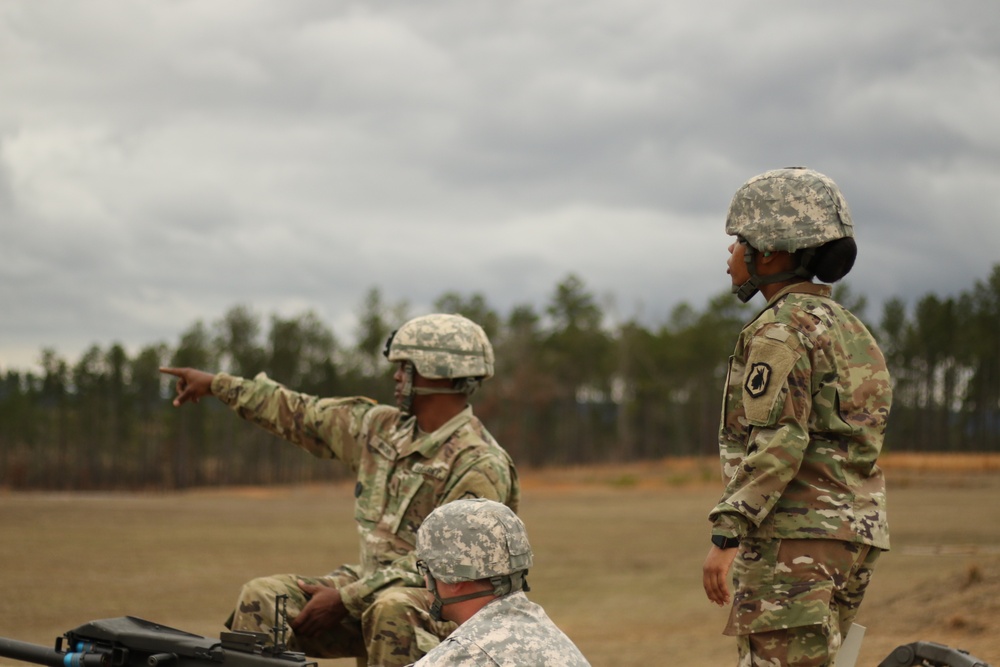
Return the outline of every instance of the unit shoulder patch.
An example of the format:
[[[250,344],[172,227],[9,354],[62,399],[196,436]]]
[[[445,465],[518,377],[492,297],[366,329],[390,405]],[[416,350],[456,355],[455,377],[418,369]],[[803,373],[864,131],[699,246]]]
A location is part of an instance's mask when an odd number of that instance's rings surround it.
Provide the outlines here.
[[[756,362],[751,365],[747,374],[744,386],[746,393],[750,396],[754,398],[761,396],[767,391],[772,370],[770,365],[765,362]]]
[[[754,340],[751,345],[743,381],[745,414],[751,424],[759,426],[768,425],[775,418],[772,414],[781,394],[787,377],[800,355],[786,344],[770,337],[763,337]]]

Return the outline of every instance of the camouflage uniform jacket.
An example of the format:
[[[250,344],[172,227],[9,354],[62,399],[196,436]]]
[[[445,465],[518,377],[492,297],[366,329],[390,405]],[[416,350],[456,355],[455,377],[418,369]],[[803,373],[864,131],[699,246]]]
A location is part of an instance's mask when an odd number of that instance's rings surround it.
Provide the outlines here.
[[[344,603],[352,615],[359,617],[372,602],[374,593],[389,585],[424,586],[423,578],[416,572],[414,549],[417,530],[426,516],[439,505],[464,497],[482,497],[501,502],[518,511],[519,487],[513,462],[468,408],[431,434],[419,432],[414,418],[405,419],[395,407],[379,405],[367,398],[319,398],[289,390],[261,374],[250,380],[219,373],[212,382],[213,393],[244,418],[321,458],[336,458],[346,463],[357,476],[355,491],[355,516],[360,538],[359,580],[339,589]]]
[[[830,286],[801,282],[780,290],[740,335],[730,361],[719,438],[723,476],[728,485],[721,500],[710,514],[715,535],[786,539],[821,538],[863,543],[887,550],[889,546],[884,477],[876,462],[880,452],[891,402],[890,378],[883,356],[870,332],[855,316],[830,298]]]
[[[525,665],[540,667],[589,667],[589,663],[576,646],[551,620],[540,606],[532,602],[520,591],[490,602],[459,627],[441,643],[416,663],[414,667],[517,667]]]

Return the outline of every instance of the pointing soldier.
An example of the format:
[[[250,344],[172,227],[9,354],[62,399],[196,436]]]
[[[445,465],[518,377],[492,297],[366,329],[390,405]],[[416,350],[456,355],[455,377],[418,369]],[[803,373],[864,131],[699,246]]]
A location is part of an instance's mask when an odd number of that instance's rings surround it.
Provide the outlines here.
[[[233,630],[269,632],[274,622],[275,596],[288,594],[287,610],[291,629],[290,648],[319,658],[358,657],[359,663],[389,667],[414,662],[451,632],[456,625],[430,617],[432,598],[416,568],[415,545],[419,526],[433,509],[449,501],[474,497],[495,500],[517,511],[520,489],[512,460],[474,415],[467,398],[493,373],[494,359],[491,343],[480,326],[460,315],[432,314],[407,321],[386,341],[385,356],[398,366],[394,374],[396,407],[380,405],[367,398],[322,398],[291,391],[261,373],[254,380],[184,368],[160,368],[178,379],[175,406],[212,394],[244,418],[321,458],[339,458],[357,475],[355,513],[360,539],[360,564],[342,566],[324,576],[277,575],[255,579],[244,585],[228,625]]]
[[[878,556],[889,547],[884,477],[877,464],[891,404],[890,376],[876,341],[859,319],[831,298],[831,287],[813,281],[836,282],[850,271],[857,253],[851,217],[842,193],[829,177],[803,167],[770,171],[751,178],[736,192],[727,215],[726,232],[734,237],[728,263],[734,293],[746,303],[759,291],[768,303],[739,335],[728,371],[719,440],[725,492],[710,514],[713,544],[703,566],[703,584],[709,600],[722,606],[730,601],[726,578],[733,571],[733,603],[725,634],[737,636],[741,667],[764,665],[830,665],[857,613]]]
[[[524,524],[508,507],[488,499],[468,499],[443,505],[429,515],[418,532],[416,553],[428,587],[435,599],[431,612],[435,617],[455,621],[460,626],[447,639],[416,663],[415,667],[495,667],[499,665],[530,665],[540,667],[589,667],[589,663],[570,639],[553,623],[540,606],[528,601],[526,575],[532,564],[532,554]]]

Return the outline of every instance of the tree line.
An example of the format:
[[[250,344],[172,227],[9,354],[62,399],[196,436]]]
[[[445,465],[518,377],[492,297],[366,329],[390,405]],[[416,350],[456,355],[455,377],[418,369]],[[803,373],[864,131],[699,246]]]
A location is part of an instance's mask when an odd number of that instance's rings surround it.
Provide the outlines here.
[[[339,464],[318,460],[235,417],[218,400],[174,410],[172,380],[157,372],[160,365],[187,366],[251,377],[261,372],[293,389],[322,396],[366,395],[382,402],[392,402],[392,368],[380,354],[388,334],[409,317],[407,303],[388,304],[377,287],[365,294],[353,341],[344,342],[310,310],[289,318],[271,315],[266,323],[247,305],[235,306],[210,325],[198,320],[181,334],[177,344],[152,343],[131,357],[121,344],[93,345],[73,364],[48,347],[40,352],[40,373],[6,369],[0,376],[0,487],[60,489],[128,489],[306,482],[334,479],[347,473]],[[435,311],[460,313],[482,324],[495,347],[496,374],[473,399],[478,415],[520,466],[531,467],[652,459],[674,456],[715,456],[723,377],[737,333],[762,304],[743,305],[727,291],[714,296],[701,311],[684,302],[663,323],[652,327],[633,319],[611,326],[597,298],[577,275],[570,275],[557,284],[543,309],[524,304],[501,315],[482,294],[445,293],[434,304]],[[900,451],[999,451],[1000,439],[1000,265],[996,265],[989,276],[955,297],[923,296],[910,310],[899,298],[886,301],[876,322],[865,319],[866,300],[841,283],[834,296],[866,321],[885,352],[894,381],[894,401],[885,448]]]

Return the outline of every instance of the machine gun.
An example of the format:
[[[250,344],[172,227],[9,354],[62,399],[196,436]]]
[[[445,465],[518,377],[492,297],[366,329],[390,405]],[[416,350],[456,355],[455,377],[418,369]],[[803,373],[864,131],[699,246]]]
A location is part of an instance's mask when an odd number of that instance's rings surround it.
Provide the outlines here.
[[[0,656],[52,667],[206,667],[215,663],[231,667],[317,667],[315,662],[306,662],[304,654],[287,650],[285,639],[287,631],[284,610],[285,600],[276,600],[276,624],[271,634],[247,632],[223,632],[218,641],[130,616],[93,621],[67,632],[56,640],[54,649],[0,637]]]
[[[879,663],[879,667],[991,667],[985,662],[960,649],[955,649],[933,642],[918,641],[897,647],[886,659]]]

